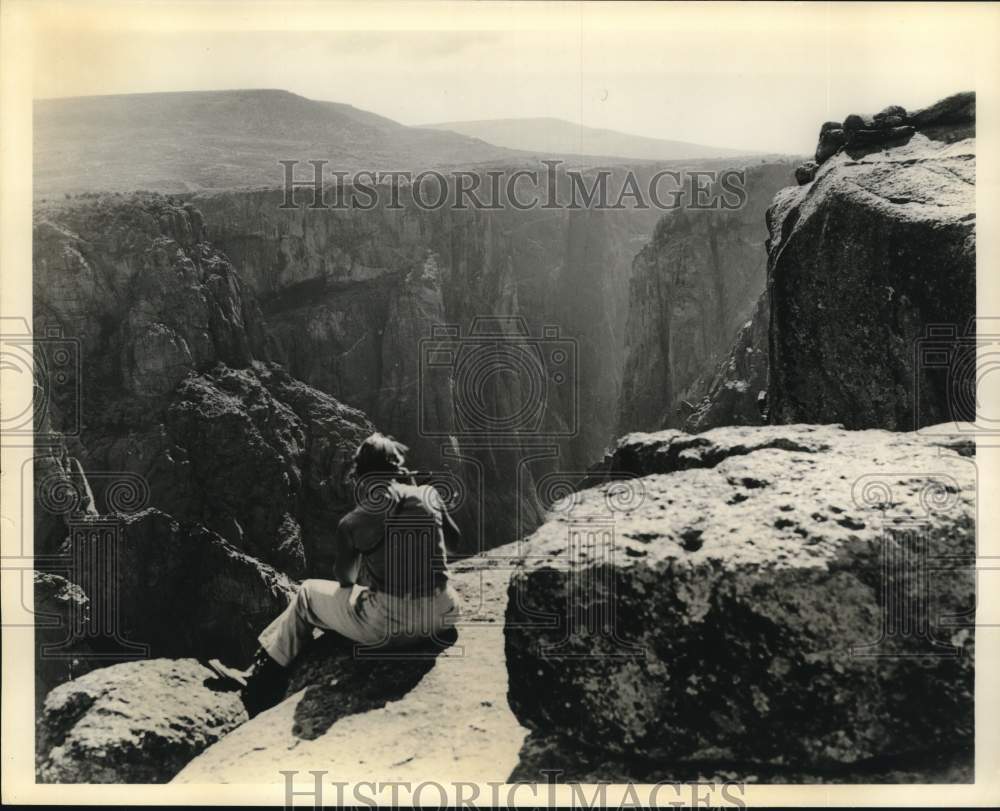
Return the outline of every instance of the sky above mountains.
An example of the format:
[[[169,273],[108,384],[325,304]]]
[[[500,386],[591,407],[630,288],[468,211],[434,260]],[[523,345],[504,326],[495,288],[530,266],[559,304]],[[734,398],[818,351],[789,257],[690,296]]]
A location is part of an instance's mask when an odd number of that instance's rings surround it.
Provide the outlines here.
[[[644,136],[768,152],[809,153],[814,149],[819,123],[855,112],[874,112],[893,102],[914,109],[957,91],[976,88],[978,77],[1000,67],[983,63],[976,45],[996,22],[997,14],[969,6],[822,4],[788,5],[664,4],[471,4],[425,7],[419,4],[228,3],[119,5],[101,12],[100,4],[41,16],[34,44],[33,86],[35,98],[205,89],[282,88],[314,99],[344,102],[413,125],[444,121],[548,116]]]

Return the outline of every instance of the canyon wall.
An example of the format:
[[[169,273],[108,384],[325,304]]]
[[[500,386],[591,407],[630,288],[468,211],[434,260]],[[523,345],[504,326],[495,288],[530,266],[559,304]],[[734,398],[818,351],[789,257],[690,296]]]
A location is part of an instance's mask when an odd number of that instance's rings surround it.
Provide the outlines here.
[[[779,163],[751,167],[746,174],[747,203],[734,210],[680,210],[666,214],[658,224],[652,239],[635,258],[630,286],[625,363],[618,422],[619,432],[681,426],[697,407],[709,387],[715,368],[751,312],[766,283],[765,212],[775,192],[792,180],[792,165]]]
[[[86,417],[85,442],[69,439],[86,470],[126,470],[151,479],[152,505],[217,532],[237,546],[293,575],[325,571],[331,528],[350,500],[343,483],[349,446],[374,426],[411,445],[411,465],[449,493],[465,539],[458,553],[471,553],[518,537],[536,526],[548,501],[539,482],[558,470],[570,482],[605,450],[620,421],[640,428],[657,381],[670,380],[673,402],[710,371],[719,348],[735,334],[761,281],[754,256],[760,210],[788,169],[784,164],[766,164],[747,173],[747,206],[736,212],[674,212],[662,218],[652,243],[642,250],[661,212],[652,208],[423,209],[404,193],[397,206],[383,187],[372,210],[317,209],[303,188],[292,207],[281,190],[250,190],[167,197],[154,194],[95,196],[42,205],[35,220],[36,331],[53,325],[78,342],[84,366],[79,406]],[[258,459],[254,481],[228,474],[245,457]],[[643,342],[658,334],[670,346],[663,355],[643,351]],[[643,284],[657,286],[657,299],[643,294]],[[626,322],[633,342],[626,357]]]
[[[202,194],[190,200],[204,215],[207,239],[226,253],[258,296],[277,359],[292,375],[371,415],[376,425],[411,445],[413,467],[459,482],[465,497],[457,509],[469,552],[507,541],[537,524],[542,507],[534,483],[545,470],[581,471],[604,450],[614,431],[624,345],[624,325],[631,260],[648,234],[658,214],[647,210],[423,210],[404,195],[399,210],[383,203],[373,211],[282,208],[282,191]],[[451,330],[440,340],[430,340],[441,327]]]
[[[179,205],[158,196],[75,201],[37,211],[34,233],[34,326],[36,335],[48,335],[38,358],[64,353],[70,361],[52,369],[45,382],[51,406],[42,414],[66,457],[77,460],[92,484],[98,512],[114,511],[114,488],[125,482],[134,489],[134,509],[150,504],[181,520],[205,526],[259,559],[299,577],[321,559],[329,547],[336,518],[349,510],[351,492],[344,478],[353,446],[374,429],[364,414],[288,376],[274,361],[264,319],[254,296],[228,259],[205,239],[202,215],[191,205]],[[49,530],[49,547],[62,539]]]

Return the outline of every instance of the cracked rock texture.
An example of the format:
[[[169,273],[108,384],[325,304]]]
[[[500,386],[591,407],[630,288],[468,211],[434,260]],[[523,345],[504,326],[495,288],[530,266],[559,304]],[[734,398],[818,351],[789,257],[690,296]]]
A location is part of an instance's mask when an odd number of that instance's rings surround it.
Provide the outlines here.
[[[42,783],[163,783],[169,781],[190,759],[248,718],[238,693],[219,691],[214,672],[192,659],[156,659],[118,664],[89,673],[50,692],[36,726],[37,780]]]
[[[614,472],[631,480],[600,484],[564,498],[526,544],[510,586],[505,632],[511,706],[519,719],[538,734],[582,741],[638,763],[705,762],[754,763],[834,770],[888,758],[917,758],[939,750],[960,749],[970,765],[973,741],[973,657],[975,472],[966,446],[949,446],[918,435],[797,425],[717,429],[694,436],[671,431],[625,436],[587,484]],[[901,634],[886,609],[887,594],[901,599],[926,633]],[[933,566],[930,578],[913,565]]]

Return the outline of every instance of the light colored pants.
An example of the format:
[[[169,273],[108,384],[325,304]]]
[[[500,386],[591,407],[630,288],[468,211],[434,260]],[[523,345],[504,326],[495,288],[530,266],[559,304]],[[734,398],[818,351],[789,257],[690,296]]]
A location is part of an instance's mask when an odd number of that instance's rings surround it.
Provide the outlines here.
[[[459,599],[450,586],[425,598],[399,597],[360,586],[344,587],[332,580],[312,579],[303,582],[295,597],[284,611],[259,635],[259,642],[266,652],[281,665],[287,666],[312,637],[314,628],[334,631],[365,646],[403,646],[434,635],[454,625],[459,615]]]

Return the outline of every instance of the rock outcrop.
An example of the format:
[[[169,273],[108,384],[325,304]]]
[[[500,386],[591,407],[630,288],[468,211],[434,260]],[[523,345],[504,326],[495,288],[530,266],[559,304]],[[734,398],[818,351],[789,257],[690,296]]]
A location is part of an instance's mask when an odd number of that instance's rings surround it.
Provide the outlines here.
[[[795,172],[800,186],[779,191],[767,214],[768,286],[685,427],[694,431],[730,424],[760,424],[765,406],[770,422],[840,422],[851,428],[908,430],[945,421],[973,419],[975,382],[968,362],[974,352],[975,278],[975,95],[963,92],[913,114],[893,106],[872,117],[852,115],[844,122],[823,123],[815,160]],[[759,401],[763,389],[769,390],[765,404]]]
[[[155,659],[105,667],[61,686],[49,693],[36,727],[37,777],[39,783],[163,783],[169,781],[188,761],[248,718],[237,692],[222,691],[214,673],[193,659]]]
[[[745,177],[746,203],[736,210],[680,210],[667,213],[658,224],[652,240],[636,255],[631,276],[624,371],[617,428],[619,432],[682,426],[699,404],[710,385],[716,368],[743,324],[747,321],[766,284],[766,266],[764,213],[773,195],[791,180],[791,167],[783,163],[747,168]]]
[[[710,763],[761,764],[832,771],[887,759],[917,759],[938,751],[959,750],[970,764],[973,742],[973,659],[975,470],[964,456],[970,448],[940,446],[922,435],[798,425],[717,429],[697,436],[672,431],[625,436],[588,483],[607,482],[567,497],[526,544],[511,583],[505,627],[511,708],[535,733],[579,741],[612,756],[627,756],[642,771],[678,764],[677,772],[691,773],[690,763]],[[908,623],[888,608],[905,605]]]
[[[90,601],[81,588],[63,577],[50,573],[36,571],[32,573],[33,582],[35,625],[35,699],[36,713],[40,711],[45,697],[52,688],[86,672],[95,666],[92,649],[86,640],[74,636],[74,630],[90,621]]]
[[[913,123],[904,139],[890,133],[881,141],[861,133],[882,132],[875,124],[902,114],[892,109],[875,117],[870,130],[859,115],[844,121],[844,148],[824,160],[810,184],[780,192],[769,212],[768,290],[770,306],[770,372],[768,397],[772,423],[839,422],[850,428],[879,427],[905,431],[946,421],[972,419],[974,380],[963,371],[975,334],[968,331],[976,312],[975,155],[974,96],[964,93],[905,118]]]
[[[181,382],[163,415],[162,433],[146,436],[147,474],[152,481],[152,502],[182,520],[197,522],[219,533],[235,546],[295,577],[332,571],[333,535],[340,517],[351,509],[351,487],[347,478],[354,448],[375,429],[363,414],[289,376],[278,365],[255,363],[251,368],[235,370],[221,365]]]
[[[108,492],[126,485],[147,503],[183,521],[201,523],[243,550],[297,577],[329,571],[332,529],[350,506],[346,473],[356,444],[374,429],[364,414],[289,376],[269,359],[274,350],[257,300],[225,255],[206,241],[204,218],[194,206],[158,195],[80,200],[40,208],[35,225],[35,332],[55,334],[76,349],[78,379],[51,382],[47,430],[53,434],[75,427],[71,437],[41,452],[36,466],[52,492],[40,493],[38,548],[50,548],[63,540],[69,511],[116,512]],[[72,490],[76,504],[56,513],[44,507]]]
[[[286,607],[295,589],[287,577],[237,549],[201,525],[186,525],[157,510],[151,508],[114,520],[94,519],[90,526],[84,521],[66,543],[65,554],[74,564],[73,578],[92,602],[113,619],[113,628],[103,624],[98,630],[111,638],[95,639],[94,644],[112,654],[121,645],[144,646],[148,655],[159,657],[218,657],[232,665],[247,665],[257,645],[255,636]]]
[[[812,182],[820,166],[843,149],[855,159],[865,154],[904,144],[917,132],[930,139],[950,143],[975,136],[975,92],[961,92],[913,113],[898,105],[892,105],[871,116],[851,114],[842,122],[830,121],[822,124],[814,159],[803,164],[796,171],[796,179],[800,186]]]

